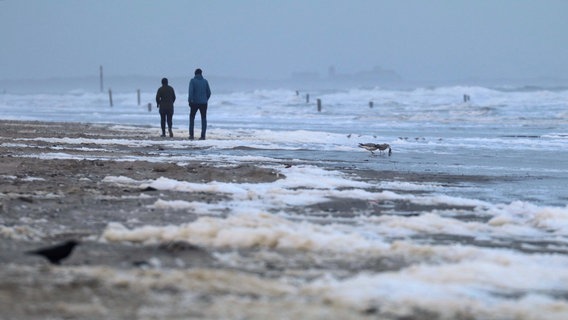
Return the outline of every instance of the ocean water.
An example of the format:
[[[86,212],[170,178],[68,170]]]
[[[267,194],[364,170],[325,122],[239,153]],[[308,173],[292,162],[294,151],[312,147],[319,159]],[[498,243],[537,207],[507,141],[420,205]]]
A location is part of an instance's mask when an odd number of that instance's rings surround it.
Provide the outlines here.
[[[294,159],[340,167],[352,166],[362,169],[496,176],[502,177],[501,182],[467,195],[473,198],[497,202],[526,201],[540,205],[565,206],[568,196],[568,90],[522,89],[492,89],[480,87],[441,87],[407,90],[361,89],[306,92],[287,90],[261,90],[216,94],[211,98],[208,116],[210,142],[201,155],[205,157],[257,156],[279,159]],[[155,106],[148,112],[147,103],[153,103],[154,92],[141,93],[141,106],[137,105],[136,93],[114,93],[114,106],[110,108],[107,93],[91,93],[77,90],[64,94],[0,95],[0,108],[3,119],[115,123],[127,125],[149,125],[159,130],[159,117]],[[388,143],[393,147],[394,157],[372,159],[356,145],[367,142]],[[178,92],[173,127],[188,131],[188,109],[184,92]],[[322,101],[322,111],[317,111],[316,98]],[[463,94],[468,94],[472,100],[463,103]],[[310,103],[306,102],[305,94],[310,94]],[[199,115],[195,129],[200,129]],[[183,150],[175,150],[171,152],[183,154]]]
[[[277,280],[293,286],[295,298],[309,300],[315,297],[359,310],[385,310],[402,316],[415,310],[438,311],[449,318],[470,315],[474,318],[519,319],[564,319],[568,317],[568,135],[568,90],[539,88],[493,88],[457,86],[400,90],[376,88],[310,91],[278,90],[253,90],[212,94],[208,114],[208,140],[196,142],[178,138],[188,134],[188,111],[185,92],[179,90],[174,115],[175,140],[147,141],[89,139],[104,148],[105,144],[160,144],[162,150],[146,157],[152,161],[180,162],[191,160],[250,163],[273,168],[287,177],[271,184],[203,183],[164,179],[142,181],[110,176],[104,182],[135,187],[151,186],[159,190],[224,192],[230,199],[220,204],[159,200],[153,205],[164,210],[190,210],[203,217],[180,226],[146,226],[134,229],[110,222],[102,237],[105,241],[152,242],[183,240],[220,250],[216,258],[229,264],[256,265],[263,258],[238,253],[242,248],[297,250],[314,259],[364,260],[369,257],[401,262],[392,270],[353,269],[342,273],[331,267],[314,274],[288,275]],[[135,93],[114,93],[114,107],[109,106],[108,95],[77,90],[63,94],[0,94],[0,115],[2,119],[113,123],[119,126],[145,126],[150,134],[159,135],[159,117],[155,105],[149,112],[147,104],[153,102],[155,92],[143,92],[140,107]],[[355,212],[350,216],[312,215],[310,210],[297,209],[325,203],[331,199],[357,199],[371,203],[393,203],[402,200],[431,209],[409,212],[393,206],[380,216]],[[412,182],[376,178],[387,172],[453,177],[452,184],[443,179]],[[359,142],[390,143],[393,155],[373,155],[357,146]],[[345,172],[373,172],[356,178]],[[188,152],[186,147],[199,143],[200,148]],[[57,143],[78,143],[62,137]],[[321,99],[322,109],[317,110],[316,99]],[[234,248],[235,253],[228,253],[221,248]],[[464,93],[472,98],[464,103]],[[197,116],[196,131],[201,127]],[[51,157],[67,157],[62,153]]]

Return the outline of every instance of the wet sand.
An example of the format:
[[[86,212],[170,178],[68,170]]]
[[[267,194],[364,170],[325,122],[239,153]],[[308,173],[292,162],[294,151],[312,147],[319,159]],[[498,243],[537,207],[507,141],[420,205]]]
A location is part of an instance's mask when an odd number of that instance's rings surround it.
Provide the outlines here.
[[[304,273],[302,277],[317,277],[319,269],[335,269],[337,274],[352,274],[368,270],[396,270],[406,265],[406,261],[386,260],[369,257],[356,261],[346,261],[339,256],[329,256],[316,261],[296,251],[279,252],[278,258],[271,256],[270,250],[241,250],[238,254],[243,257],[254,257],[257,265],[236,265],[221,258],[233,251],[194,246],[185,242],[174,242],[154,245],[104,242],[100,237],[108,223],[117,222],[129,227],[173,225],[194,221],[198,217],[190,212],[159,209],[151,205],[159,198],[214,203],[224,200],[225,195],[205,192],[183,193],[151,189],[134,189],[104,182],[106,176],[120,176],[141,180],[163,177],[190,182],[205,183],[212,181],[246,183],[272,182],[285,177],[276,170],[249,163],[193,162],[183,166],[173,162],[142,161],[145,155],[161,151],[154,145],[137,145],[105,144],[103,148],[95,143],[69,145],[35,138],[66,138],[160,140],[157,128],[139,127],[122,128],[113,125],[8,121],[0,122],[0,319],[274,319],[279,318],[318,319],[326,317],[336,319],[399,318],[376,310],[360,310],[332,304],[316,292],[297,292],[298,288],[281,280],[302,270],[311,269],[314,274]],[[422,206],[406,202],[371,203],[357,199],[333,199],[326,202],[298,209],[316,216],[348,217],[359,214],[379,215],[387,209],[410,215],[432,210],[437,206]],[[452,185],[466,181],[489,183],[488,177],[365,171],[351,169],[345,171],[360,180],[431,181]],[[79,239],[81,243],[69,258],[63,261],[61,266],[52,266],[40,257],[28,255],[24,251],[60,242],[69,239]],[[437,315],[416,310],[415,314],[422,319],[436,319]],[[55,159],[48,156],[63,153],[77,158]],[[292,299],[297,294],[304,294],[308,299]],[[453,208],[466,211],[472,209],[464,206]]]

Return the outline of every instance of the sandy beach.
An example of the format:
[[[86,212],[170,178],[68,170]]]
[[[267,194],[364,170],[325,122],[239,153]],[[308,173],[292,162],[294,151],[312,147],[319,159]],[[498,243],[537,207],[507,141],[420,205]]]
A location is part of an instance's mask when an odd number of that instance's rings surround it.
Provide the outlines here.
[[[413,318],[430,319],[444,318],[442,309],[439,314],[415,308],[401,312],[354,304],[342,305],[313,286],[302,286],[295,283],[298,279],[309,280],[317,278],[322,270],[333,273],[339,278],[361,273],[399,270],[418,258],[404,255],[346,257],[336,252],[314,256],[302,250],[265,246],[252,246],[242,249],[220,246],[210,247],[177,240],[155,242],[113,241],[109,224],[116,223],[131,228],[149,225],[157,227],[193,223],[199,218],[191,209],[177,210],[157,205],[157,199],[214,204],[223,201],[228,195],[212,192],[181,192],[117,183],[118,179],[142,181],[161,177],[205,185],[213,181],[254,184],[275,182],[286,177],[286,163],[268,166],[264,164],[192,161],[181,165],[173,161],[142,161],[145,156],[161,152],[156,128],[133,126],[127,127],[98,124],[0,121],[0,303],[0,319],[273,319],[277,318],[312,319],[362,319],[371,318],[402,319],[409,315]],[[288,209],[287,214],[309,212],[312,217],[348,218],[356,215],[379,216],[389,210],[408,217],[436,210],[452,210],[460,212],[460,219],[466,222],[487,221],[483,216],[468,214],[475,206],[420,204],[404,200],[370,201],[353,197],[332,199],[311,205]],[[348,168],[343,171],[355,180],[367,180],[433,182],[449,186],[467,182],[484,184],[493,182],[491,177],[362,170]],[[25,254],[27,250],[58,243],[70,239],[76,239],[82,242],[61,266],[50,265],[44,258]],[[97,143],[68,144],[55,142],[63,138],[69,140],[83,138],[146,141],[151,143],[138,145],[106,144],[103,150]],[[483,245],[483,241],[469,237],[439,236],[438,242]],[[202,148],[197,141],[183,151],[191,154],[193,148]],[[229,217],[228,208],[215,213],[216,217]],[[419,194],[425,191],[397,190],[402,194]]]

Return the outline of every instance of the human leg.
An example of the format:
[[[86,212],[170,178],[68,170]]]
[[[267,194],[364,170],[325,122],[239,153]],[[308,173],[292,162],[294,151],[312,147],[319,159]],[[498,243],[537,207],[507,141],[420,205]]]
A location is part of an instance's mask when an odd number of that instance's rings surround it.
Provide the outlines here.
[[[191,106],[189,120],[189,138],[192,139],[194,138],[194,123],[196,114],[199,109],[197,106]]]
[[[171,137],[173,137],[172,127],[173,121],[173,108],[167,115],[167,120],[169,135]]]
[[[205,105],[200,105],[199,107],[201,118],[201,135],[200,139],[205,140],[206,135],[207,123],[207,104],[203,104]]]
[[[164,112],[160,109],[160,121],[162,133],[162,137],[166,136],[165,135],[166,119],[166,113]]]

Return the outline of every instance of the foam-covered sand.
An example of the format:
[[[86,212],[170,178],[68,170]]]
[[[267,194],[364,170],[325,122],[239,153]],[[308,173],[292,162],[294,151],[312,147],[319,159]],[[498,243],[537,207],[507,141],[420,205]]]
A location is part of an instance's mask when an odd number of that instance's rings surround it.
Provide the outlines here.
[[[211,130],[211,139],[203,142],[182,139],[188,132],[177,132],[174,139],[157,138],[155,128],[89,124],[0,121],[0,311],[1,319],[74,318],[105,319],[115,318],[250,319],[284,318],[307,319],[333,318],[338,319],[565,319],[568,313],[568,207],[541,206],[525,201],[499,203],[448,195],[443,191],[490,183],[499,177],[344,168],[340,170],[318,163],[286,158],[240,155],[221,157],[202,151],[230,144],[232,137],[221,130]],[[61,267],[52,267],[39,257],[25,255],[23,251],[72,238],[83,241]],[[240,139],[237,146],[245,150],[257,142]]]

